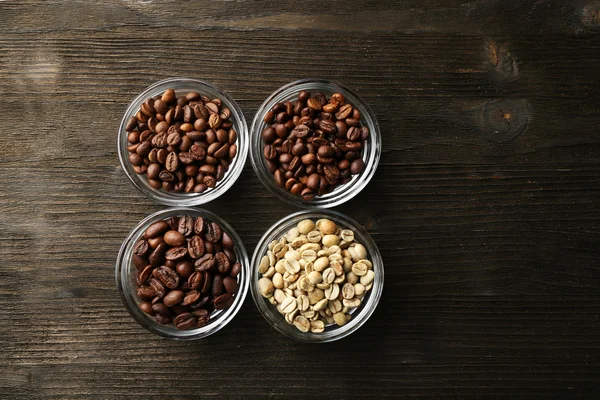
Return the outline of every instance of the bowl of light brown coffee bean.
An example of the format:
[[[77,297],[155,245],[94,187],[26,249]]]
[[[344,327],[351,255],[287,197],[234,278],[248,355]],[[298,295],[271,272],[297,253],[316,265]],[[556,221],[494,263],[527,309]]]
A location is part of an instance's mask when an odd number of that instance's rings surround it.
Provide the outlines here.
[[[318,79],[304,79],[285,85],[273,93],[261,106],[255,116],[251,130],[251,158],[253,166],[262,183],[278,197],[291,204],[303,207],[327,208],[342,204],[358,194],[369,182],[376,170],[381,152],[381,137],[378,124],[374,114],[363,100],[351,91],[338,84]]]
[[[159,203],[176,206],[193,206],[212,201],[227,191],[241,174],[248,150],[247,126],[242,111],[231,97],[211,84],[199,80],[187,78],[170,78],[156,83],[144,90],[128,107],[121,122],[118,139],[118,150],[122,168],[134,185],[145,194]]]
[[[303,211],[291,215],[275,223],[260,240],[253,255],[250,287],[254,301],[262,315],[275,329],[292,338],[308,342],[327,342],[340,339],[354,332],[365,323],[375,310],[382,293],[384,272],[381,256],[375,243],[366,230],[352,219],[334,211]]]
[[[236,314],[242,305],[249,286],[249,264],[246,251],[238,235],[226,222],[214,214],[202,209],[174,208],[158,212],[147,217],[136,226],[124,242],[116,262],[116,277],[118,290],[128,311],[143,327],[159,335],[176,339],[198,339],[211,335],[225,326]]]

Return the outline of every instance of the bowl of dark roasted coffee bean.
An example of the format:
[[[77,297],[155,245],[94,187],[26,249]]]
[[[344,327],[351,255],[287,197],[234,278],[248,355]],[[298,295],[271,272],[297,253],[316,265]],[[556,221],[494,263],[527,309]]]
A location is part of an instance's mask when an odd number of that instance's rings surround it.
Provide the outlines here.
[[[307,342],[328,342],[340,339],[354,332],[366,322],[375,310],[383,290],[384,269],[380,253],[374,241],[361,225],[340,213],[329,211],[302,211],[284,218],[273,225],[259,241],[252,259],[250,285],[253,299],[262,315],[275,329],[292,338]]]
[[[170,78],[156,83],[144,90],[128,107],[121,122],[118,138],[118,150],[122,168],[135,186],[144,193],[159,203],[176,206],[194,206],[214,200],[230,188],[238,178],[243,168],[248,150],[248,136],[246,122],[241,110],[232,98],[209,83],[189,78]]]
[[[325,208],[342,204],[358,194],[372,178],[378,165],[381,152],[381,137],[378,124],[374,114],[365,102],[349,90],[338,84],[319,79],[306,79],[290,83],[275,91],[262,105],[256,114],[251,129],[251,159],[254,168],[262,183],[281,199],[296,206]]]
[[[134,319],[151,332],[170,338],[186,340],[203,338],[216,332],[225,326],[240,309],[248,290],[249,280],[249,264],[246,251],[239,237],[227,223],[216,215],[205,210],[186,208],[174,208],[158,212],[147,217],[134,228],[122,245],[116,264],[116,278],[118,290],[125,306]]]

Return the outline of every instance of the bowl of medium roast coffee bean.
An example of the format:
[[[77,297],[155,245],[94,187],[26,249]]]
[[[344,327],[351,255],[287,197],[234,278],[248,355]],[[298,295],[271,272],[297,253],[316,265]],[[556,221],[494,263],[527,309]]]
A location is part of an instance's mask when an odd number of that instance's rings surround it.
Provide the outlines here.
[[[302,211],[284,218],[273,225],[260,240],[253,255],[250,285],[253,299],[262,315],[275,329],[292,338],[307,342],[329,342],[348,336],[362,326],[374,312],[383,291],[384,269],[380,253],[374,241],[362,226],[342,214],[331,211]]]
[[[118,149],[121,166],[134,185],[145,194],[160,203],[168,205],[187,206],[199,205],[214,200],[228,190],[241,174],[248,151],[247,126],[242,111],[232,98],[211,84],[199,80],[187,78],[170,78],[156,83],[144,90],[128,107],[120,125],[118,139]]]
[[[251,130],[251,158],[254,169],[262,182],[279,198],[291,204],[304,207],[331,207],[344,203],[359,193],[372,178],[378,165],[381,152],[381,137],[378,124],[374,114],[365,102],[349,90],[338,84],[316,79],[304,79],[285,85],[273,93],[262,105],[255,115]]]
[[[206,210],[186,208],[171,208],[148,216],[133,229],[121,247],[116,264],[116,275],[117,287],[124,304],[133,318],[149,331],[169,338],[187,340],[203,338],[216,332],[225,326],[241,308],[249,286],[249,265],[247,253],[238,235],[227,223],[216,215]]]

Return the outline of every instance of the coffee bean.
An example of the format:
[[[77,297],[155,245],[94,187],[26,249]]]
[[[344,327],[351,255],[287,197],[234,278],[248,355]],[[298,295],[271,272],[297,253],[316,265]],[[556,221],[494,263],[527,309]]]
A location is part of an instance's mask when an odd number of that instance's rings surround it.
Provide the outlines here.
[[[215,258],[217,267],[217,269],[220,273],[225,274],[229,272],[231,266],[230,261],[226,254],[222,252],[219,252],[215,254]]]
[[[135,266],[138,270],[143,270],[145,267],[149,262],[147,258],[143,256],[138,256],[134,254],[132,258]]]
[[[353,175],[362,173],[365,169],[365,165],[363,160],[360,158],[358,158],[353,161],[352,162],[350,166],[350,170]]]
[[[173,247],[168,250],[165,254],[165,259],[170,260],[177,261],[187,256],[188,252],[187,247]]]
[[[145,300],[151,299],[155,297],[155,292],[153,288],[149,286],[139,286],[137,290],[137,295],[140,299]]]
[[[191,258],[196,259],[200,257],[204,254],[205,249],[204,246],[204,242],[200,236],[197,235],[192,237],[188,243],[188,252]]]
[[[169,227],[169,226],[166,221],[160,220],[159,220],[148,227],[145,232],[145,237],[148,238],[153,238],[158,236],[165,232]]]
[[[227,293],[233,294],[237,293],[238,289],[239,289],[237,281],[235,278],[228,276],[223,279],[223,285]]]
[[[222,294],[224,290],[223,281],[223,276],[219,274],[216,274],[213,278],[211,289],[211,293],[213,297],[216,297]]]
[[[194,271],[194,267],[192,262],[188,260],[184,261],[182,261],[176,264],[176,271],[181,277],[185,278],[189,278],[192,274]]]
[[[225,293],[215,298],[214,302],[213,302],[215,309],[220,310],[226,309],[230,307],[233,303],[234,298],[233,298],[232,294],[228,293]]]
[[[176,272],[165,266],[161,266],[154,270],[153,271],[153,276],[159,280],[167,287],[170,289],[175,289],[179,284],[179,277]]]
[[[177,329],[184,330],[190,329],[196,327],[197,321],[196,317],[193,314],[189,313],[184,313],[176,316],[173,322]]]
[[[169,230],[171,231],[167,231],[164,235],[164,242],[171,246],[177,247],[182,246],[186,243],[186,241],[184,235],[178,231],[174,230]]]
[[[237,262],[233,264],[230,271],[230,276],[234,277],[234,278],[238,276],[240,274],[242,267],[241,263]]]
[[[197,318],[197,325],[195,325],[199,328],[204,326],[208,324],[210,317],[210,315],[208,311],[204,309],[198,309],[193,312],[193,313]]]
[[[171,307],[182,302],[184,297],[184,292],[180,290],[171,290],[169,293],[164,296],[163,301],[164,305],[168,307]]]
[[[207,225],[206,239],[210,242],[214,243],[218,242],[221,238],[221,229],[220,227],[217,223],[213,222],[208,224]]]
[[[140,239],[136,244],[134,247],[134,254],[138,256],[143,256],[148,252],[149,248],[148,242],[144,239]]]
[[[197,271],[207,271],[213,269],[216,264],[216,261],[212,253],[212,249],[210,249],[211,251],[203,256],[202,256],[194,262]],[[208,243],[205,242],[205,253],[209,248]]]

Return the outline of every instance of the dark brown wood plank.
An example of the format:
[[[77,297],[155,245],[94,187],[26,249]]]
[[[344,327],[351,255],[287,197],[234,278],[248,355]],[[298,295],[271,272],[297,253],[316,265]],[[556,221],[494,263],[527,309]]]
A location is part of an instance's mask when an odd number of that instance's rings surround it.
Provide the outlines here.
[[[600,124],[600,3],[594,1],[472,2],[435,1],[277,2],[103,2],[0,2],[0,251],[5,257],[0,266],[0,396],[10,399],[95,398],[380,398],[594,398],[600,388],[600,138],[597,131]],[[354,335],[337,343],[313,346],[292,342],[274,331],[260,316],[249,297],[236,319],[217,335],[190,344],[164,340],[147,333],[132,320],[120,302],[114,283],[114,260],[122,240],[139,220],[162,207],[143,197],[127,180],[120,168],[115,146],[119,122],[127,103],[148,84],[169,76],[196,76],[221,86],[239,102],[249,123],[262,101],[276,88],[295,79],[315,76],[336,80],[356,90],[375,109],[383,134],[383,156],[373,183],[339,210],[362,222],[377,241],[386,265],[384,297],[372,319]],[[230,221],[251,253],[262,234],[272,223],[296,209],[279,202],[260,184],[248,162],[238,182],[221,199],[205,206]],[[511,120],[494,122],[487,117],[500,108]]]

